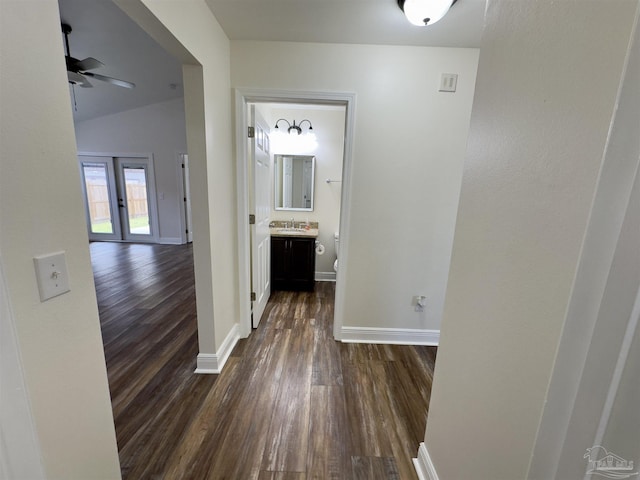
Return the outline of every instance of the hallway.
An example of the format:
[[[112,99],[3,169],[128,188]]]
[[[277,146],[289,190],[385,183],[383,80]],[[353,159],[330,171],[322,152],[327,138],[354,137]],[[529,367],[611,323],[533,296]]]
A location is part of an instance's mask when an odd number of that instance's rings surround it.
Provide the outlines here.
[[[194,375],[197,339],[191,246],[91,243],[91,251],[122,473],[124,479],[231,479],[417,479],[411,460],[424,436],[436,348],[337,343],[332,338],[334,283],[318,282],[314,292],[273,292],[259,328],[236,346],[221,375]]]

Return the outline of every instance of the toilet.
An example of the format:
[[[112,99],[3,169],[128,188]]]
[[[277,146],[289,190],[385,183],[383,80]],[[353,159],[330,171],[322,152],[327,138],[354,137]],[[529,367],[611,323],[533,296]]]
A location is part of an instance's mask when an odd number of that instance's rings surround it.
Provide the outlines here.
[[[339,234],[337,231],[334,235],[334,239],[335,247],[336,257],[338,256],[339,244]],[[334,263],[334,271],[336,271],[337,273],[338,265],[338,259],[337,257]]]

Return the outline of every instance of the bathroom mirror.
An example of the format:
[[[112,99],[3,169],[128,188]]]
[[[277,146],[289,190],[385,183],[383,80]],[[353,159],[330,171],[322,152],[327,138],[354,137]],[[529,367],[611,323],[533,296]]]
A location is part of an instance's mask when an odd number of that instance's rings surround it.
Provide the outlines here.
[[[315,160],[315,156],[276,154],[274,157],[274,184],[275,210],[309,211],[313,211],[314,205],[314,180]]]

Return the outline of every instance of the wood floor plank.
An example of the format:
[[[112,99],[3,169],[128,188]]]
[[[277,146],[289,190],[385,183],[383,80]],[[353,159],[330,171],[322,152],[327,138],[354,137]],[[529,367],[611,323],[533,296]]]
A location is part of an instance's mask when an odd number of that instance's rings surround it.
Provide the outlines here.
[[[304,472],[306,465],[309,419],[313,345],[313,328],[308,322],[306,318],[298,317],[293,324],[293,328],[291,332],[291,340],[287,354],[289,360],[285,367],[275,402],[272,407],[272,415],[262,462],[262,469],[266,471],[277,471]]]
[[[382,421],[382,415],[376,394],[377,390],[376,383],[384,384],[384,379],[377,377],[374,369],[373,362],[365,363],[349,363],[343,356],[342,366],[343,370],[345,398],[351,436],[351,445],[352,455],[361,457],[392,456],[393,452],[388,434]]]
[[[353,344],[342,344],[332,339],[335,283],[317,282],[313,292],[274,292],[266,307],[258,329],[237,343],[221,375],[194,375],[198,344],[191,246],[94,243],[90,244],[122,473],[125,480],[220,480],[393,479],[414,480],[416,475],[411,461],[423,436],[436,353],[435,347]]]
[[[221,413],[232,409],[239,400],[238,396],[239,392],[234,386],[235,374],[241,367],[239,358],[230,358],[227,362],[226,369],[231,374],[219,377],[208,393],[199,409],[194,409],[191,414],[192,418],[183,440],[170,455],[164,470],[166,478],[205,478],[212,460],[210,454],[219,450],[229,423],[233,420],[231,415],[221,415]]]
[[[259,475],[258,480],[306,480],[307,478],[306,473],[296,472],[277,472],[261,471]]]
[[[348,478],[348,474],[351,470],[350,453],[351,440],[348,426],[347,411],[344,396],[344,389],[340,386],[312,386],[311,391],[309,441],[306,470],[308,479],[325,480],[335,480]]]
[[[312,382],[313,385],[343,385],[343,379],[341,362],[340,343],[334,340],[333,333],[333,318],[334,296],[333,290],[329,291],[325,289],[323,293],[318,295],[316,299],[316,304],[314,308],[314,324],[316,327],[314,331],[314,340]]]
[[[396,468],[394,458],[390,457],[383,458],[377,457],[364,457],[352,456],[352,471],[354,480],[399,480],[407,477],[402,477],[398,472]]]
[[[424,437],[424,426],[420,438],[411,437],[411,428],[403,416],[403,412],[397,408],[398,404],[395,400],[397,393],[386,386],[393,384],[393,379],[389,377],[388,365],[398,362],[374,362],[372,368],[380,382],[374,383],[374,395],[376,399],[377,415],[380,416],[382,428],[385,432],[391,449],[390,454],[384,456],[393,458],[395,466],[400,478],[407,479],[417,478],[411,459],[415,454],[413,450],[415,443],[421,441]]]
[[[241,478],[252,479],[257,477],[260,472],[264,450],[268,441],[267,435],[280,384],[286,364],[286,354],[289,348],[291,337],[291,330],[274,330],[272,334],[266,336],[265,348],[248,355],[244,363],[242,386],[237,385],[240,394],[237,407],[227,413],[234,416],[224,434],[224,440],[218,451],[216,461],[212,462],[205,478]]]

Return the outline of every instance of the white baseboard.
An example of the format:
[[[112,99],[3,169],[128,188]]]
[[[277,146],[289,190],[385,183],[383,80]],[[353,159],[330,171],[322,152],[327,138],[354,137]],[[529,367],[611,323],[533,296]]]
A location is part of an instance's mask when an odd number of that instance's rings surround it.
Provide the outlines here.
[[[159,244],[166,244],[179,245],[183,243],[181,238],[179,237],[161,237],[157,240]]]
[[[426,443],[422,442],[419,447],[418,452],[418,457],[413,459],[413,463],[418,476],[419,480],[439,480],[438,476],[425,444]]]
[[[386,344],[411,345],[422,345],[437,346],[439,343],[440,330],[412,329],[377,328],[357,327],[342,327],[341,332],[341,341],[345,343],[363,343]]]
[[[194,373],[201,374],[220,374],[231,352],[240,338],[238,324],[234,324],[234,325],[220,347],[218,353],[214,354],[209,354],[199,353],[197,357],[197,367]]]
[[[335,282],[336,280],[336,272],[322,272],[316,271],[315,274],[315,281],[324,281]]]

